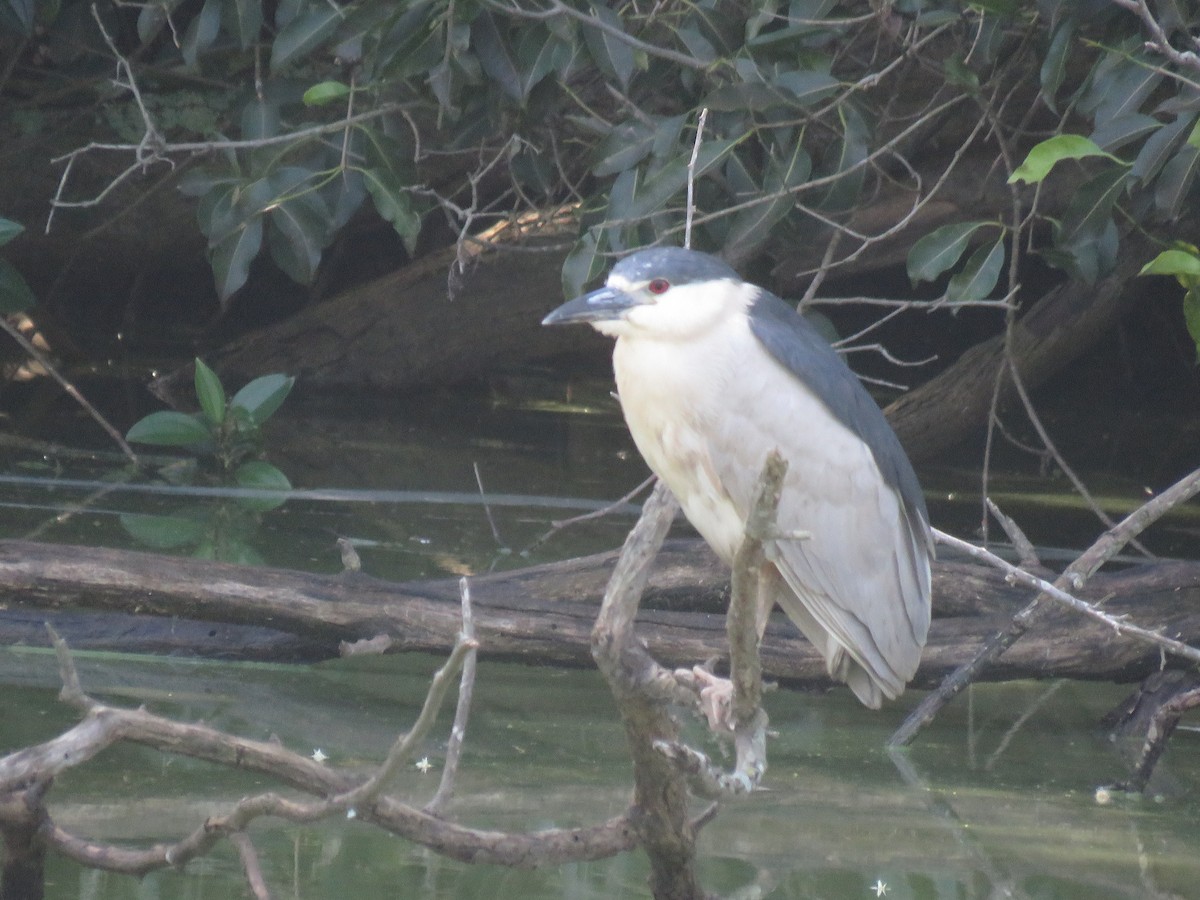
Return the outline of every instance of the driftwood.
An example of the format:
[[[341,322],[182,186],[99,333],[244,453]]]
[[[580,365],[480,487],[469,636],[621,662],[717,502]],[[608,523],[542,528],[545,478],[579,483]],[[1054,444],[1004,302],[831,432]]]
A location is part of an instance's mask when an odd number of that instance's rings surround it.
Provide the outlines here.
[[[460,628],[458,579],[393,584],[358,574],[326,576],[189,559],[106,549],[2,541],[0,553],[0,642],[45,645],[41,623],[49,618],[75,648],[182,653],[251,659],[316,659],[337,656],[340,643],[388,636],[390,653],[404,650],[449,651]],[[589,636],[616,554],[610,553],[471,579],[478,637],[484,654],[539,663],[591,667]],[[651,576],[636,630],[657,660],[668,666],[685,666],[726,653],[724,610],[729,575],[698,540],[674,540],[665,545]],[[1161,667],[1156,648],[1127,639],[1067,611],[1054,610],[1037,631],[1020,639],[985,676],[989,679],[1064,677],[1126,681],[1139,679]],[[1002,575],[974,564],[942,560],[934,572],[934,622],[916,683],[927,687],[972,656],[981,641],[1004,626],[1031,594],[1006,584]],[[1200,640],[1200,563],[1166,562],[1094,576],[1079,596],[1089,601],[1105,600],[1104,608],[1189,642]],[[768,628],[761,648],[764,675],[785,683],[814,686],[828,684],[821,659],[785,619],[778,617]]]

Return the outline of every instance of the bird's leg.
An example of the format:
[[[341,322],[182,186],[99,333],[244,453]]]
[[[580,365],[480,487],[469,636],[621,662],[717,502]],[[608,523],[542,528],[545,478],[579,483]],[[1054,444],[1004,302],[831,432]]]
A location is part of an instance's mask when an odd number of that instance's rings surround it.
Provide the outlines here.
[[[713,669],[719,659],[714,657],[698,665],[688,668],[679,668],[674,670],[675,679],[685,693],[691,697],[708,722],[710,729],[714,734],[728,736],[733,732],[732,709],[732,699],[733,689],[731,680],[713,674]]]
[[[778,570],[772,562],[765,562],[760,568],[757,583],[756,612],[757,641],[761,642],[772,611],[775,605],[775,598],[785,587]]]
[[[734,733],[734,725],[732,711],[733,691],[733,682],[729,679],[716,676],[712,671],[701,666],[695,666],[691,672],[698,687],[699,705],[708,722],[710,730],[715,734],[728,735]]]
[[[677,676],[697,693],[700,710],[707,720],[711,731],[717,734],[732,734],[735,729],[732,710],[734,688],[732,680],[714,675],[711,662],[695,667],[690,670],[677,670]],[[757,639],[761,640],[774,605],[774,601],[781,579],[775,566],[768,562],[761,567],[759,576],[755,610]]]

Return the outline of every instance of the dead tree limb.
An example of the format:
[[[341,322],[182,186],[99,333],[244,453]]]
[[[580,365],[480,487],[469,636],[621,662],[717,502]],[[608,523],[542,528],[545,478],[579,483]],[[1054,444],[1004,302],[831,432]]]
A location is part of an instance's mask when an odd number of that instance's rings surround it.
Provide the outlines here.
[[[934,692],[928,695],[906,719],[889,740],[891,747],[909,743],[923,726],[928,724],[949,701],[986,668],[993,664],[1044,616],[1050,594],[1042,590],[1016,614],[1003,630],[993,635],[971,660],[955,669]],[[1099,568],[1146,528],[1172,508],[1200,492],[1200,468],[1188,475],[1136,510],[1104,534],[1063,571],[1051,587],[1058,591],[1079,590]],[[1184,650],[1199,654],[1184,641],[1164,639],[1157,644],[1163,650],[1189,656]],[[1009,567],[1010,578],[1015,567]]]
[[[633,625],[652,563],[679,508],[665,485],[660,482],[643,508],[642,515],[628,537],[609,582],[592,634],[592,655],[614,694],[625,730],[634,767],[634,798],[632,820],[651,867],[651,891],[656,900],[697,900],[705,896],[695,869],[695,829],[688,815],[688,787],[682,775],[656,745],[677,743],[680,730],[665,701],[678,696],[673,675],[654,660],[637,636]]]

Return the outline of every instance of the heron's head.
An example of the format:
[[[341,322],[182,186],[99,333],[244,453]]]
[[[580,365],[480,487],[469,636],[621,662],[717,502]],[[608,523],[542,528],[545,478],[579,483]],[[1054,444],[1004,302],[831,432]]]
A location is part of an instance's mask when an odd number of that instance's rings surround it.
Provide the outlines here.
[[[542,325],[588,323],[602,333],[614,337],[645,337],[663,340],[686,339],[720,324],[731,316],[745,316],[759,289],[742,281],[735,271],[722,261],[708,254],[681,248],[665,247],[638,251],[624,258],[613,267],[603,287],[560,306],[543,320]]]

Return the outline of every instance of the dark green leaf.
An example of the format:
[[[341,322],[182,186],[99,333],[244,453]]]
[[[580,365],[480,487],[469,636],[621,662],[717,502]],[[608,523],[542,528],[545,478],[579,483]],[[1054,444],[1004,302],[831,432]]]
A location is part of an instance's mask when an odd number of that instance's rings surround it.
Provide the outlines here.
[[[659,211],[674,197],[679,194],[686,185],[688,157],[680,156],[671,160],[649,173],[636,185],[632,201],[623,218],[640,219]]]
[[[1103,125],[1095,130],[1090,137],[1095,144],[1107,151],[1115,151],[1126,144],[1142,138],[1151,133],[1159,130],[1164,126],[1154,117],[1138,113],[1111,118]]]
[[[271,256],[284,272],[300,284],[310,284],[320,262],[323,249],[327,246],[331,236],[328,212],[315,194],[306,193],[281,202],[271,208],[268,217],[271,227],[268,236],[268,243]]]
[[[687,185],[690,152],[669,161],[646,176],[636,187],[633,199],[624,218],[635,219],[645,218],[662,208]],[[719,163],[735,144],[736,140],[722,139],[707,142],[701,145],[697,158],[694,175],[698,181],[710,168]]]
[[[208,524],[204,519],[181,516],[169,516],[123,513],[119,518],[120,523],[130,536],[144,545],[160,550],[169,550],[196,544],[202,540],[206,533]]]
[[[345,16],[345,12],[337,6],[322,4],[299,15],[280,31],[272,44],[270,67],[272,73],[276,73],[287,64],[295,59],[304,57],[332,36]]]
[[[1129,173],[1125,168],[1115,167],[1098,174],[1087,181],[1075,192],[1062,218],[1060,227],[1056,236],[1056,241],[1071,245],[1078,235],[1098,234],[1106,228],[1111,220],[1113,207],[1128,185]]]
[[[783,91],[797,105],[802,107],[810,105],[831,95],[841,83],[828,72],[820,71],[801,70],[782,73],[773,79],[772,84]]]
[[[1172,219],[1178,216],[1184,208],[1185,202],[1194,184],[1197,172],[1200,167],[1200,149],[1185,143],[1167,163],[1164,167],[1155,187],[1155,204],[1160,213]]]
[[[733,198],[753,196],[758,190],[759,182],[758,174],[752,173],[743,154],[735,153],[730,155],[723,169],[723,174],[728,186],[729,193]]]
[[[150,44],[168,23],[169,17],[178,5],[178,0],[172,0],[168,3],[156,3],[143,5],[139,12],[136,26],[139,40],[143,46]]]
[[[222,304],[244,285],[249,273],[249,266],[261,248],[263,232],[263,223],[261,215],[255,214],[231,231],[212,247],[211,260],[219,298]]]
[[[517,60],[520,73],[521,98],[527,98],[533,88],[558,67],[567,63],[571,56],[570,47],[551,35],[549,31],[541,27],[525,27],[521,30],[517,48]]]
[[[780,160],[773,155],[768,162],[767,173],[762,189],[763,196],[780,195],[738,212],[734,217],[724,242],[726,250],[733,258],[743,258],[749,255],[770,237],[771,229],[795,207],[795,196],[787,192],[808,180],[812,169],[812,160],[799,141],[791,143],[791,154]]]
[[[350,220],[354,213],[360,209],[366,196],[366,191],[363,177],[360,171],[349,169],[342,171],[337,178],[325,185],[321,190],[328,208],[332,210],[329,226],[330,235],[334,234]]]
[[[1094,230],[1076,232],[1070,240],[1056,239],[1055,246],[1044,254],[1049,262],[1080,280],[1091,283],[1111,271],[1116,262],[1117,253],[1119,249],[1119,235],[1115,222],[1109,217],[1098,232]]]
[[[385,219],[391,223],[410,253],[414,253],[421,226],[421,216],[414,208],[411,196],[405,186],[396,183],[390,172],[375,168],[363,170],[364,183],[378,213]]]
[[[1162,126],[1146,140],[1134,161],[1131,171],[1131,177],[1138,179],[1142,184],[1147,184],[1155,178],[1180,144],[1183,134],[1195,118],[1195,113],[1179,116],[1174,120]],[[1200,127],[1200,119],[1195,123]]]
[[[230,408],[244,413],[254,425],[261,425],[280,407],[294,386],[295,378],[280,374],[271,374],[255,378],[237,391],[230,402]]]
[[[559,182],[552,162],[545,153],[539,153],[527,146],[522,146],[512,157],[509,162],[510,172],[522,189],[532,196],[546,198],[557,192]]]
[[[1140,55],[1133,58],[1118,59],[1111,65],[1098,65],[1094,71],[1090,88],[1080,101],[1080,111],[1091,113],[1098,127],[1102,127],[1108,120],[1137,112],[1142,103],[1162,80],[1163,75],[1149,56]]]
[[[1048,108],[1057,113],[1056,95],[1063,81],[1069,51],[1074,41],[1077,25],[1075,17],[1066,17],[1055,27],[1046,55],[1043,60],[1039,73],[1042,97]]]
[[[916,242],[909,251],[907,262],[907,271],[911,282],[931,281],[955,266],[965,251],[975,230],[995,224],[987,221],[975,221],[963,223],[954,223],[939,227]]]
[[[1197,349],[1196,363],[1200,364],[1200,290],[1193,289],[1186,291],[1182,305],[1185,321],[1190,336]]]
[[[226,410],[226,397],[223,386],[215,372],[197,357],[194,362],[194,379],[196,395],[204,417],[211,426],[218,426],[224,421]]]
[[[222,13],[222,0],[207,0],[201,10],[191,22],[185,32],[180,48],[184,60],[189,68],[196,68],[199,55],[213,44],[219,32]]]
[[[33,36],[34,28],[37,18],[37,8],[34,0],[4,0],[3,9],[3,14],[0,14],[0,27],[7,24],[15,26],[15,30],[23,37],[28,38]]]
[[[302,96],[303,103],[307,106],[320,106],[343,99],[350,94],[350,87],[339,81],[325,81],[316,84],[307,89]]]
[[[373,128],[363,127],[358,130],[364,141],[364,150],[367,167],[386,173],[387,179],[400,187],[413,185],[417,180],[414,168],[412,144],[405,144]]]
[[[861,114],[849,103],[838,105],[837,112],[843,128],[843,136],[835,156],[826,163],[832,172],[844,175],[833,183],[821,201],[823,208],[834,210],[850,209],[858,200],[865,174],[863,163],[868,156],[871,133]]]
[[[0,259],[0,314],[23,312],[34,306],[36,302],[35,296],[20,272],[6,260]]]
[[[256,490],[279,491],[279,497],[242,497],[238,499],[239,506],[264,513],[280,506],[287,501],[287,492],[291,490],[291,484],[283,472],[270,463],[260,460],[251,460],[240,465],[234,473],[235,480],[240,487]]]
[[[14,221],[0,217],[0,246],[7,244],[21,234],[25,229],[22,225]]]
[[[984,245],[978,248],[972,253],[963,269],[951,277],[947,287],[946,297],[951,301],[966,303],[986,298],[996,286],[1002,271],[1005,258],[1004,236],[1002,234],[991,247]]]
[[[1007,180],[1011,184],[1021,180],[1030,183],[1040,183],[1057,163],[1069,159],[1078,159],[1099,156],[1121,162],[1118,158],[1104,151],[1087,137],[1073,134],[1060,134],[1043,141],[1033,147],[1021,164]]]
[[[702,33],[697,25],[689,22],[677,29],[676,34],[685,46],[691,56],[702,63],[709,64],[715,61],[718,57],[718,53],[712,44]]]
[[[280,132],[280,120],[279,105],[274,101],[254,97],[243,107],[241,119],[242,138],[246,140],[254,140],[274,137]]]
[[[444,60],[430,70],[428,78],[430,89],[443,112],[456,117],[459,112],[453,102],[454,70],[452,63],[448,60]]]
[[[632,48],[627,42],[611,33],[611,29],[624,33],[623,23],[617,13],[607,6],[598,3],[591,6],[591,15],[609,28],[603,28],[583,22],[582,30],[589,52],[597,66],[607,75],[616,79],[623,89],[627,87],[635,69],[635,60]]]
[[[274,26],[277,31],[285,27],[305,10],[308,0],[278,0],[274,16]]]
[[[656,132],[654,128],[642,122],[636,121],[621,124],[612,129],[607,137],[597,145],[593,157],[595,161],[591,168],[593,174],[599,176],[615,174],[627,170],[649,155],[655,142]]]
[[[960,56],[951,56],[944,61],[943,68],[947,83],[953,86],[962,88],[969,93],[977,93],[979,89],[979,76],[971,69]]]
[[[225,0],[224,20],[227,28],[231,30],[237,38],[242,49],[248,49],[255,44],[262,29],[263,19],[262,0]]]
[[[610,221],[622,222],[631,218],[631,211],[639,180],[639,170],[634,167],[619,174],[610,187],[608,198],[607,214],[606,218]],[[609,236],[610,249],[618,252],[625,249],[619,237]]]
[[[594,230],[590,230],[584,234],[567,255],[562,267],[562,277],[564,296],[571,299],[582,294],[585,286],[600,276],[604,270],[607,262],[601,252],[600,239]]]
[[[525,99],[521,70],[516,58],[516,52],[507,35],[500,30],[494,16],[489,12],[483,12],[477,16],[471,24],[471,34],[475,51],[483,70],[514,100],[521,102]]]
[[[212,171],[200,168],[195,168],[184,173],[177,183],[177,189],[186,196],[195,197],[203,197],[218,188],[224,188],[228,189],[239,183],[240,179],[232,177],[215,175]]]
[[[700,104],[714,111],[760,111],[788,103],[787,99],[779,90],[760,82],[739,82],[718,88],[707,95]]]
[[[404,79],[428,72],[445,57],[445,49],[441,29],[434,24],[434,17],[438,10],[433,3],[414,3],[402,12],[391,27],[381,36],[374,57],[377,72],[399,79]]]
[[[195,415],[190,415],[174,411],[159,411],[145,416],[131,427],[126,436],[127,441],[160,446],[190,447],[211,441],[212,436],[209,428]]]
[[[657,118],[653,119],[656,124],[651,152],[655,157],[665,157],[673,155],[677,150],[683,131],[688,119],[687,113],[675,116]]]

